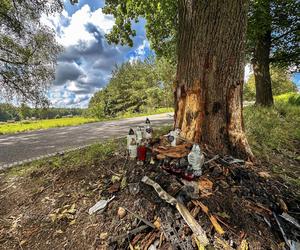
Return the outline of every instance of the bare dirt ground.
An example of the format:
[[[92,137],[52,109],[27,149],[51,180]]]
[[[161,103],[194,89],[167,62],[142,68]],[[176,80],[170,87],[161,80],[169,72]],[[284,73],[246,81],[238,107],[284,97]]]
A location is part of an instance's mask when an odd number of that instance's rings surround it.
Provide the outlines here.
[[[0,249],[163,249],[197,249],[197,245],[192,236],[192,232],[179,215],[175,208],[160,199],[154,189],[141,182],[142,176],[147,175],[158,183],[170,194],[181,199],[205,231],[210,241],[209,249],[284,249],[284,240],[274,217],[274,213],[279,216],[284,211],[299,220],[300,216],[299,191],[279,177],[272,175],[267,163],[252,164],[248,162],[244,164],[228,164],[221,160],[212,161],[204,166],[203,176],[195,182],[199,195],[196,200],[200,201],[209,208],[209,213],[215,217],[225,233],[221,235],[217,233],[208,216],[183,193],[183,181],[162,169],[158,162],[141,166],[137,165],[135,161],[129,161],[123,149],[125,143],[120,143],[115,151],[107,153],[105,159],[96,157],[92,163],[73,162],[70,155],[59,155],[56,160],[51,159],[42,161],[41,165],[25,174],[2,173],[0,187]],[[103,213],[88,214],[88,210],[99,200],[109,198],[115,196]],[[290,239],[299,240],[299,230],[282,219],[279,219]],[[128,232],[145,224],[136,215],[154,224],[156,229],[149,227],[138,233],[128,234]],[[118,215],[119,206],[128,209],[137,215],[127,212]],[[171,240],[168,231],[171,226],[175,231],[175,235]],[[64,167],[57,167],[57,159],[64,163]],[[83,149],[80,154],[85,157],[88,149]],[[214,156],[207,153],[206,161]],[[295,161],[295,165],[300,163]]]

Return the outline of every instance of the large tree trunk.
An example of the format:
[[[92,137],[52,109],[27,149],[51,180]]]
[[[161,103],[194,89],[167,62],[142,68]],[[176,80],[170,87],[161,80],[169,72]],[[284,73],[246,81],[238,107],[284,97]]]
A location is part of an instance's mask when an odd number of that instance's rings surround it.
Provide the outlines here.
[[[244,72],[244,46],[248,0],[234,0],[230,1],[222,0],[179,0],[178,62],[175,94],[175,127],[181,129],[181,136],[196,142],[208,144],[215,152],[223,154],[230,154],[240,157],[253,157],[244,133],[242,109],[242,95]]]
[[[268,31],[257,40],[254,53],[254,58],[252,59],[252,63],[254,72],[256,92],[256,105],[269,106],[273,105],[273,98],[271,81],[269,65],[270,63],[271,36],[271,32]]]

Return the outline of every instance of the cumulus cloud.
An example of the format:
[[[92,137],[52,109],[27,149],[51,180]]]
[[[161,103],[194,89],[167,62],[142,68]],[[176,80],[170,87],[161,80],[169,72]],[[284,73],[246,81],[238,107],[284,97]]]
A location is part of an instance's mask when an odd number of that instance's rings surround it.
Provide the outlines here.
[[[42,19],[43,23],[53,28],[56,32],[57,41],[65,48],[59,57],[56,70],[54,83],[48,94],[50,100],[54,106],[71,106],[86,107],[90,98],[92,97],[93,93],[102,88],[108,83],[113,67],[117,64],[119,64],[126,60],[134,60],[138,58],[144,59],[150,50],[149,45],[146,39],[143,21],[133,26],[137,31],[137,35],[134,39],[134,47],[114,45],[109,45],[104,37],[112,28],[114,24],[114,19],[112,16],[103,14],[101,6],[103,6],[103,1],[99,1],[96,5],[88,5],[89,1],[80,1],[79,5],[75,6],[70,6],[66,1],[65,8],[62,14],[49,17],[43,15]]]
[[[54,84],[57,85],[62,85],[68,81],[74,81],[78,79],[79,77],[80,76],[84,74],[83,70],[74,62],[66,62],[60,61],[62,62],[58,62],[57,68],[55,73],[55,77]]]

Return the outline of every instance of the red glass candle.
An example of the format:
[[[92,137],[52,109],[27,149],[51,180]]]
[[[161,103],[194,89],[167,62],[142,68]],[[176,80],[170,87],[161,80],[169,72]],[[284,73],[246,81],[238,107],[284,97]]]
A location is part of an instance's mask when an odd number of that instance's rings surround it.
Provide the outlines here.
[[[146,159],[146,146],[144,145],[140,145],[139,147],[138,145],[137,153],[138,161],[145,161]]]

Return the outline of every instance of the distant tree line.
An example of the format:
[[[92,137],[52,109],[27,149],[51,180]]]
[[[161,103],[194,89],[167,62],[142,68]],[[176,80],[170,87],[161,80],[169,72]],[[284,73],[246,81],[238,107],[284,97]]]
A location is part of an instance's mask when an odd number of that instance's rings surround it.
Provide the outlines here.
[[[11,120],[20,121],[18,120],[35,119],[48,119],[59,118],[67,116],[79,116],[84,115],[85,109],[75,108],[32,108],[28,106],[25,104],[23,104],[19,107],[14,106],[10,104],[4,103],[0,103],[0,120],[1,122],[5,122]]]
[[[159,59],[147,59],[144,61],[139,61],[127,62],[119,66],[116,66],[112,73],[112,76],[107,86],[94,94],[90,101],[88,110],[90,115],[100,118],[107,117],[114,117],[120,114],[128,112],[133,113],[139,113],[158,108],[167,107],[173,107],[173,86],[176,67],[175,65],[170,63],[167,59],[161,58]]]

